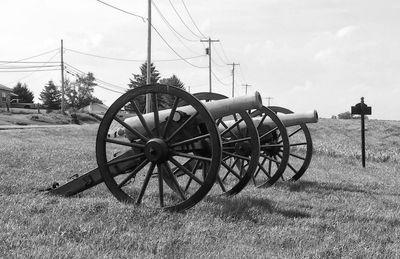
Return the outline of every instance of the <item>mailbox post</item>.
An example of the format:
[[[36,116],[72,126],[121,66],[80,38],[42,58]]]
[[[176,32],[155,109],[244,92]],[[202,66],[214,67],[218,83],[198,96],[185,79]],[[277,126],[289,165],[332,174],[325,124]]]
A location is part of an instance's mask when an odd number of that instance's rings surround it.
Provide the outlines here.
[[[371,107],[367,106],[364,102],[364,97],[361,97],[361,102],[351,107],[351,114],[354,115],[361,115],[361,143],[362,161],[362,165],[365,169],[365,120],[364,116],[366,115],[370,115],[372,114],[371,109]]]

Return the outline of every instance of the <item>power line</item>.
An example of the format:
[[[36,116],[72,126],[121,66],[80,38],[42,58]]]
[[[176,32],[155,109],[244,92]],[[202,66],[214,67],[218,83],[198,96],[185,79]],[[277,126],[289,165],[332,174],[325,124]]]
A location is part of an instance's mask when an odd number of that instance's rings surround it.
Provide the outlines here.
[[[175,12],[176,14],[179,18],[182,23],[193,35],[199,39],[203,37],[201,36],[199,36],[192,31],[183,20],[182,17],[181,17],[172,3],[171,0],[169,0],[169,2],[171,6]]]
[[[220,46],[222,50],[222,52],[227,61],[230,60],[227,56],[223,46],[221,42],[220,41]]]
[[[144,17],[130,12],[117,7],[113,5],[107,3],[100,0],[96,0],[99,2],[105,5],[117,10],[133,16],[140,18],[145,22],[147,21],[147,18]]]
[[[17,63],[22,61],[31,59],[41,56],[45,55],[58,50],[59,49],[52,49],[54,50],[47,51],[33,56],[29,57],[14,61],[6,61],[1,63],[5,63],[4,64],[2,64],[2,65],[10,63]]]
[[[39,63],[43,64],[52,63],[57,63],[57,64],[61,62],[55,61],[51,62],[41,61],[0,61],[0,63],[6,63],[1,65],[2,66],[8,63],[19,64],[35,64]]]
[[[200,30],[196,24],[187,7],[184,1],[182,0],[181,0],[184,7],[186,11],[192,22],[197,30],[202,36],[203,38],[207,38]]]
[[[33,69],[25,70],[0,70],[0,73],[7,72],[9,73],[14,72],[22,73],[25,72],[37,72],[52,71],[58,71],[61,69],[59,68],[55,69],[41,69],[31,70]]]
[[[152,1],[152,5],[155,7],[156,11],[157,11],[164,22],[171,30],[182,38],[188,41],[193,42],[197,42],[197,39],[191,40],[193,39],[188,39],[188,38],[184,36],[175,29],[168,21],[162,13],[157,6],[154,1]]]
[[[158,30],[152,25],[151,25],[152,27],[159,36],[170,49],[182,60],[190,65],[194,67],[201,68],[206,68],[208,67],[204,67],[198,66],[196,65],[191,63],[184,58],[174,49],[172,47],[164,38]]]
[[[107,88],[110,87],[118,88],[126,91],[128,89],[105,81],[95,77],[95,80],[98,85],[99,85],[99,83],[103,85],[99,87],[115,92],[120,93],[125,93],[120,91],[114,90],[109,89],[111,88]],[[69,64],[65,63],[66,67],[66,72],[72,75],[77,77],[81,77],[87,74],[88,74],[77,68]],[[109,87],[103,86],[106,84]]]
[[[22,77],[17,80],[6,83],[7,84],[12,84],[16,82],[20,82],[20,81],[29,77],[33,75],[36,71],[32,71],[31,73]],[[19,62],[33,58],[47,54],[52,52],[55,50],[51,50],[31,57],[19,60],[16,62]],[[58,51],[45,62],[42,64],[46,64],[48,63],[58,55],[60,51],[58,50],[60,49],[54,49]]]
[[[107,59],[116,61],[129,62],[143,62],[146,60],[144,59],[140,60],[130,59],[117,58],[113,57],[102,56],[94,54],[87,53],[80,51],[67,48],[65,48],[66,50],[79,54],[94,57],[103,59]],[[162,60],[152,60],[155,62],[168,62],[179,61],[182,59],[166,59]],[[197,58],[206,56],[204,55],[199,55],[197,56],[190,57],[184,58],[184,59],[188,60]]]
[[[220,80],[222,79],[219,79],[215,73],[213,72],[215,71],[211,71],[212,74],[217,81],[224,85],[228,86],[229,84],[230,83],[225,83]],[[230,77],[229,75],[228,77]]]
[[[0,67],[0,70],[5,69],[24,69],[41,68],[46,68],[55,67],[59,67],[59,65],[44,65],[40,66],[12,66],[4,67]]]

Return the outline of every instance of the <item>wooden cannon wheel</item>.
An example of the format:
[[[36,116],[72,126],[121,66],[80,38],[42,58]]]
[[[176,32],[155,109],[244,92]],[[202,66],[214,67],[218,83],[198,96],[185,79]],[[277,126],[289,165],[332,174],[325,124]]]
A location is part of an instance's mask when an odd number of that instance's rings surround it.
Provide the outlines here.
[[[281,179],[285,180],[296,181],[302,177],[307,169],[310,163],[312,157],[313,149],[312,140],[310,132],[306,124],[304,123],[298,125],[287,128],[288,135],[289,139],[290,151],[290,158],[285,172]],[[271,106],[267,108],[269,108],[276,113],[289,114],[293,113],[293,111],[282,107],[275,106]]]
[[[250,116],[257,122],[256,126],[259,133],[260,143],[260,159],[258,164],[258,168],[253,175],[253,181],[256,186],[261,187],[270,187],[281,177],[285,170],[288,163],[290,153],[289,140],[285,126],[283,124],[276,114],[270,109],[264,106],[261,108],[250,112]],[[267,127],[263,127],[264,122],[268,121],[271,121],[273,126]]]
[[[215,122],[220,132],[222,143],[222,154],[221,167],[217,176],[215,189],[220,193],[227,195],[234,195],[240,192],[247,184],[251,179],[253,174],[258,166],[260,151],[260,145],[258,133],[253,123],[251,118],[247,112],[243,111],[244,112],[235,113],[221,118],[217,118]],[[214,101],[229,98],[223,95],[215,93],[201,92],[203,93],[195,93],[194,96],[200,100],[205,101]],[[226,124],[231,121],[231,125]]]
[[[107,111],[99,127],[96,142],[96,158],[100,172],[109,190],[120,201],[128,203],[141,204],[176,211],[180,211],[190,208],[202,199],[212,187],[215,181],[221,162],[222,153],[220,136],[212,116],[200,101],[182,89],[156,84],[136,88],[127,92],[115,101]],[[196,165],[201,166],[202,170],[200,175],[182,166],[190,160],[195,161]],[[151,109],[155,113],[143,114],[145,96],[151,96]],[[181,168],[182,174],[179,178],[172,171],[173,167]],[[187,104],[188,109],[178,106],[182,102]],[[187,189],[185,184],[190,180],[192,184]],[[130,168],[126,170],[126,163],[131,163]],[[124,171],[118,171],[119,166],[124,167]]]

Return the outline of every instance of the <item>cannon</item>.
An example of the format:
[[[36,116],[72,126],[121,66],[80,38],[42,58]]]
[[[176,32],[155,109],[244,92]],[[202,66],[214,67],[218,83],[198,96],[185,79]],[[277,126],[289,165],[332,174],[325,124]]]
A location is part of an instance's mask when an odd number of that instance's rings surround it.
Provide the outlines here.
[[[310,163],[312,155],[312,144],[311,135],[306,125],[308,123],[316,123],[318,120],[318,115],[316,111],[295,114],[291,111],[285,108],[274,106],[264,107],[249,111],[250,116],[251,116],[259,134],[261,143],[260,158],[257,169],[254,173],[252,177],[254,184],[259,187],[267,187],[271,186],[279,179],[295,181],[299,179],[307,169]],[[194,96],[202,100],[219,100],[227,97],[217,93],[195,93]],[[235,121],[227,121],[226,126],[231,124]]]
[[[96,139],[96,152],[97,168],[66,184],[50,191],[53,194],[70,196],[104,182],[112,194],[121,202],[139,204],[175,211],[185,210],[195,205],[215,186],[218,192],[227,195],[238,194],[260,168],[259,175],[268,175],[275,181],[282,175],[290,155],[288,137],[285,126],[290,120],[281,121],[275,112],[263,106],[259,94],[231,99],[220,98],[212,102],[200,101],[200,96],[195,97],[180,88],[157,84],[132,89],[124,94],[110,106],[99,126]],[[264,164],[260,161],[260,157],[269,159],[276,166],[277,170],[260,169]],[[151,112],[144,113],[143,101],[147,95],[151,97]]]

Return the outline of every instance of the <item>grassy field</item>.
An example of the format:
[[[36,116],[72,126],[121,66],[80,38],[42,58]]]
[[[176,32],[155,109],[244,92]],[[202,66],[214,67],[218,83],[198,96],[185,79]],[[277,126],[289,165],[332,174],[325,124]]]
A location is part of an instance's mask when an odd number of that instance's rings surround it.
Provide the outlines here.
[[[325,258],[400,258],[400,252],[400,163],[400,122],[367,120],[367,167],[363,170],[360,159],[360,122],[323,119],[318,123],[310,126],[316,151],[309,169],[298,183],[280,182],[268,189],[257,189],[251,185],[234,198],[219,197],[211,195],[191,209],[183,213],[169,213],[143,207],[128,206],[117,202],[103,184],[70,199],[47,195],[37,190],[55,181],[62,182],[75,173],[82,174],[96,166],[94,149],[97,125],[74,125],[50,129],[0,131],[0,258],[43,258],[161,258]]]

